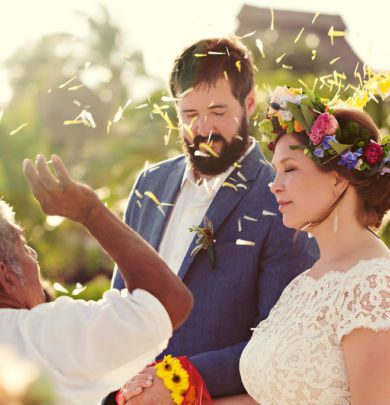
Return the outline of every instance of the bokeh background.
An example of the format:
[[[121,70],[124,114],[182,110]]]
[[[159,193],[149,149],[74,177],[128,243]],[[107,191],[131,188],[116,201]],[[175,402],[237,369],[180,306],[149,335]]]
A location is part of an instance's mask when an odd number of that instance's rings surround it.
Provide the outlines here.
[[[130,190],[138,172],[152,163],[180,154],[174,107],[170,100],[166,85],[171,63],[183,47],[203,37],[238,34],[252,51],[256,66],[256,81],[259,106],[252,122],[253,134],[260,141],[256,125],[262,118],[269,87],[282,83],[298,87],[315,85],[323,97],[332,97],[337,91],[341,98],[350,97],[370,72],[369,68],[377,72],[390,71],[390,25],[388,21],[390,6],[379,0],[359,4],[355,1],[231,1],[144,0],[139,2],[120,0],[101,1],[45,0],[13,0],[12,4],[1,0],[0,27],[0,193],[13,206],[31,244],[39,254],[43,276],[55,285],[55,294],[72,294],[76,297],[97,299],[108,288],[113,264],[80,226],[56,217],[45,217],[35,202],[22,173],[22,160],[40,153],[57,153],[63,158],[75,178],[91,185],[108,207],[121,217]],[[367,110],[371,113],[384,135],[390,132],[390,104],[378,97],[367,102]],[[387,218],[379,234],[390,246],[390,226]]]

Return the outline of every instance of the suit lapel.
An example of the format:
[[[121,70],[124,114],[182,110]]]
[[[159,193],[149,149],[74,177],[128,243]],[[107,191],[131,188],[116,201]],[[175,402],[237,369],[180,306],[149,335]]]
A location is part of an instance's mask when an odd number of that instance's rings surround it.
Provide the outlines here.
[[[206,214],[207,218],[213,223],[213,234],[215,235],[224,221],[248,191],[257,177],[262,165],[261,160],[265,161],[265,160],[257,145],[256,145],[253,151],[251,151],[241,164],[241,168],[235,169],[229,177],[236,179],[237,183],[234,182],[228,178],[226,181],[236,185],[240,183],[248,188],[237,187],[237,191],[229,187],[221,187],[215,197]],[[187,273],[195,257],[190,255],[196,244],[196,237],[194,237],[180,269],[178,275],[183,279]],[[201,224],[202,228],[204,225],[204,219]],[[243,180],[242,176],[248,181]]]
[[[160,201],[164,203],[174,204],[177,195],[180,189],[183,177],[185,166],[185,158],[179,161],[178,165],[175,169],[171,171],[165,182],[164,190],[161,196]],[[165,216],[158,210],[156,208],[154,216],[151,220],[152,225],[149,243],[157,250],[161,240],[162,235],[166,222],[170,215],[173,206],[164,206],[163,208]]]

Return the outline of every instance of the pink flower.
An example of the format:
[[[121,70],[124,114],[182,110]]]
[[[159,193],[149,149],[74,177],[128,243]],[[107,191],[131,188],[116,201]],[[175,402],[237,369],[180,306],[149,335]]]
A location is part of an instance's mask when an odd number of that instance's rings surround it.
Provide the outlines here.
[[[364,149],[363,155],[365,161],[372,165],[374,165],[381,161],[382,157],[383,157],[383,153],[381,145],[378,144],[373,141],[369,142]]]
[[[323,138],[327,135],[334,135],[339,127],[337,120],[334,116],[326,112],[319,115],[313,124],[310,133],[308,134],[310,138],[314,145],[320,144]]]

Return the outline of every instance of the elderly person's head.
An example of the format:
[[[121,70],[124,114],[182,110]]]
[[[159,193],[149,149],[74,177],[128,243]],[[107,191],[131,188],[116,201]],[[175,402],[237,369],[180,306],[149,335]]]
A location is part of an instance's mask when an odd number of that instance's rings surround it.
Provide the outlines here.
[[[13,210],[5,201],[0,199],[0,307],[6,308],[29,309],[45,301],[45,298],[40,281],[40,272],[36,252],[26,244],[22,229],[15,222],[15,216]]]

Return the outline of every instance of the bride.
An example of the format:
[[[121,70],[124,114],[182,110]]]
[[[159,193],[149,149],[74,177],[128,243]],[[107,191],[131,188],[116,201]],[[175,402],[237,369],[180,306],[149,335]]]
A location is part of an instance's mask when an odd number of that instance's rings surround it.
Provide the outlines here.
[[[301,90],[278,87],[271,100],[267,120],[263,121],[262,128],[270,136],[274,150],[273,165],[277,172],[271,189],[278,202],[286,227],[308,230],[316,239],[320,249],[320,258],[313,267],[300,275],[287,286],[268,318],[258,325],[240,359],[240,371],[244,385],[251,397],[262,405],[277,404],[314,404],[318,405],[349,404],[390,404],[390,251],[372,230],[380,226],[384,215],[390,209],[390,143],[381,144],[379,131],[369,116],[362,111],[349,108],[330,109],[312,94],[304,95]]]

